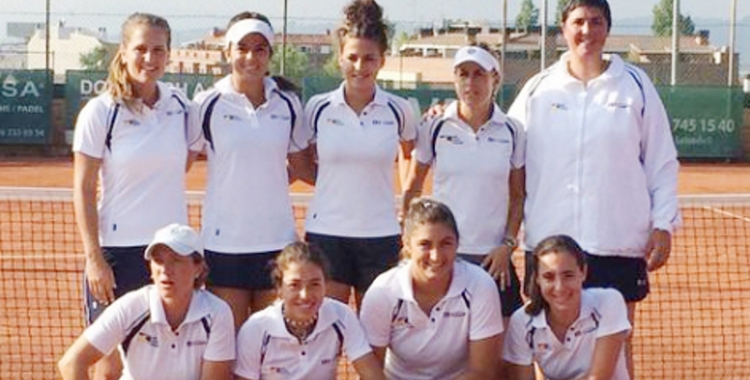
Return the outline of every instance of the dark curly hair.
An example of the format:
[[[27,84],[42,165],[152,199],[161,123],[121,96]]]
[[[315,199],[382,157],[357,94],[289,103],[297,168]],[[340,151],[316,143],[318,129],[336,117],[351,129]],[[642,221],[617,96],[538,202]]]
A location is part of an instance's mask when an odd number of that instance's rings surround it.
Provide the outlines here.
[[[347,38],[362,38],[373,41],[379,46],[382,55],[388,50],[388,26],[384,21],[382,7],[377,4],[374,0],[354,0],[343,9],[345,19],[342,25],[337,29],[335,34],[340,48],[342,47]]]

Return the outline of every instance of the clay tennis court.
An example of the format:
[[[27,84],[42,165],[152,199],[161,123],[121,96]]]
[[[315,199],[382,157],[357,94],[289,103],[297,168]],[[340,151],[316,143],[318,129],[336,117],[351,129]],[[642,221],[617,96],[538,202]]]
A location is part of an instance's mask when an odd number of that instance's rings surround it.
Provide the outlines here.
[[[672,258],[668,266],[652,276],[652,294],[639,307],[635,344],[638,379],[744,379],[750,371],[750,277],[748,253],[750,242],[750,198],[730,195],[750,192],[750,164],[683,164],[680,176],[680,194],[691,198],[681,198],[685,225],[676,235]],[[72,163],[68,160],[37,159],[21,161],[6,159],[0,162],[0,297],[0,379],[56,379],[55,363],[63,351],[82,330],[80,290],[83,267],[79,238],[75,226],[69,188],[72,181]],[[202,191],[205,175],[205,162],[198,161],[188,176],[188,189]],[[191,207],[191,223],[199,225],[200,195],[194,195]],[[309,193],[310,187],[294,184],[292,192]],[[39,187],[51,189],[8,190],[1,187]],[[299,221],[304,215],[304,201],[295,209]],[[711,194],[724,196],[703,197]]]

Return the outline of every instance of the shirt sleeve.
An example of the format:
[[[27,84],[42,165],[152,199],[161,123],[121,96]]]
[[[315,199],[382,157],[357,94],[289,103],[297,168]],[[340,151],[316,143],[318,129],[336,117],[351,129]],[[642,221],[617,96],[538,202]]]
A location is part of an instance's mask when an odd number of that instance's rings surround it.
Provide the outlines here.
[[[525,163],[526,137],[526,132],[523,126],[519,120],[509,117],[508,122],[512,129],[515,137],[513,153],[511,157],[511,164],[512,168],[517,169],[524,167]]]
[[[315,124],[320,113],[322,107],[324,107],[326,103],[322,95],[320,95],[311,97],[305,106],[302,121],[302,129],[306,130],[299,132],[308,137],[307,145],[316,143],[317,133]]]
[[[508,328],[504,337],[502,356],[505,361],[518,365],[526,366],[532,364],[533,353],[526,339],[528,333],[527,328],[527,323],[531,317],[522,308],[514,312],[509,322]]]
[[[677,194],[677,187],[679,167],[676,150],[667,113],[655,87],[644,73],[639,71],[645,97],[643,114],[641,158],[643,163],[648,188],[651,199],[651,209],[654,228],[665,230],[671,233],[681,224],[681,219]]]
[[[597,338],[606,336],[626,331],[630,331],[632,327],[627,317],[627,308],[623,297],[620,292],[612,289],[602,289],[598,295],[598,305],[597,309],[601,315],[599,328],[597,330]]]
[[[440,119],[436,117],[425,116],[421,121],[417,127],[417,137],[415,147],[415,157],[418,162],[424,164],[430,164],[434,158],[432,135],[433,134],[434,126]]]
[[[106,136],[109,128],[108,124],[110,116],[110,113],[115,109],[106,105],[103,98],[98,97],[89,101],[81,110],[78,115],[74,132],[73,151],[82,153],[88,156],[100,159],[104,156]]]
[[[470,321],[469,340],[474,341],[485,339],[500,334],[504,331],[502,317],[500,300],[498,291],[493,279],[483,270],[476,266],[477,271],[471,274],[475,279],[475,285],[472,293],[470,310],[471,316]]]
[[[213,306],[211,331],[206,349],[203,355],[203,360],[214,361],[225,361],[234,360],[236,355],[235,348],[235,335],[233,315],[230,308],[224,301],[216,300],[217,305]]]
[[[266,338],[262,333],[261,323],[259,319],[250,317],[242,326],[237,336],[236,347],[237,354],[234,372],[237,376],[249,379],[261,379],[261,348]]]
[[[89,343],[94,346],[97,350],[106,355],[110,353],[125,339],[128,322],[126,321],[125,310],[129,305],[125,305],[131,297],[126,296],[118,299],[108,307],[104,311],[84,332],[84,336]]]
[[[345,352],[350,361],[354,361],[371,352],[372,350],[362,327],[354,312],[345,305],[342,304],[342,306],[344,317],[343,323],[345,327],[344,334],[344,340]]]
[[[417,137],[417,125],[419,121],[417,114],[418,104],[414,105],[408,100],[399,97],[399,107],[403,113],[403,127],[400,131],[400,137],[401,141],[414,141]]]
[[[518,120],[525,129],[528,129],[528,105],[531,89],[538,81],[537,77],[539,74],[536,76],[532,77],[522,88],[518,95],[515,98],[508,110],[507,115],[513,119]]]
[[[195,152],[199,152],[203,151],[205,144],[199,112],[199,104],[194,101],[188,101],[187,138],[187,142],[189,150]]]
[[[312,138],[312,131],[310,128],[306,128],[304,123],[305,115],[299,98],[294,94],[286,91],[285,94],[290,100],[292,105],[293,123],[291,126],[290,142],[288,152],[293,153],[301,151],[307,148]]]
[[[367,339],[372,346],[377,347],[388,347],[390,340],[391,316],[389,315],[392,308],[390,304],[386,288],[378,284],[374,283],[366,292],[361,305],[360,318]]]

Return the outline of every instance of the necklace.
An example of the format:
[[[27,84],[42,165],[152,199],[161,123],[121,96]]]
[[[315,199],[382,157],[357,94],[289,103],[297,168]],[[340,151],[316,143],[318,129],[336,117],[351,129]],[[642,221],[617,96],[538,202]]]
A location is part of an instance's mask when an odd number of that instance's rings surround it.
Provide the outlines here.
[[[311,318],[307,320],[301,321],[294,320],[290,318],[285,315],[285,311],[282,307],[282,312],[284,315],[284,321],[288,331],[302,343],[313,331],[317,321],[318,316],[317,313]]]

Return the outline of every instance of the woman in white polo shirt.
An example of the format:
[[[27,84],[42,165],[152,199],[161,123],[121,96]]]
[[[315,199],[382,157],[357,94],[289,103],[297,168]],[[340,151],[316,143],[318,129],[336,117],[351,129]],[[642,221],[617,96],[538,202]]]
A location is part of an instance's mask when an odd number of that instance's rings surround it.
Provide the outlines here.
[[[355,0],[344,8],[346,18],[335,34],[338,40],[338,60],[344,79],[340,87],[334,91],[312,97],[306,105],[305,114],[306,127],[313,133],[312,146],[318,165],[315,193],[307,212],[305,227],[307,241],[319,245],[332,263],[332,282],[329,287],[329,295],[348,302],[353,286],[358,300],[375,277],[397,262],[400,245],[400,228],[396,214],[393,173],[400,142],[404,158],[409,156],[416,135],[414,111],[406,100],[383,91],[376,85],[376,78],[385,61],[385,53],[388,48],[387,27],[382,17],[382,8],[373,0]]]
[[[123,380],[161,379],[166,380],[207,380],[230,379],[232,366],[235,355],[235,332],[231,312],[227,304],[202,288],[208,270],[203,257],[203,250],[199,235],[188,226],[172,224],[157,231],[142,256],[148,261],[153,283],[131,292],[116,300],[76,341],[66,352],[58,364],[64,380],[88,379],[88,368],[100,358],[118,348],[124,365]]]
[[[158,81],[164,73],[169,57],[171,31],[166,19],[149,14],[135,13],[122,24],[122,41],[110,66],[107,91],[88,102],[78,115],[73,142],[74,160],[74,204],[77,225],[82,238],[86,261],[84,286],[87,323],[93,322],[106,306],[120,296],[150,282],[143,252],[155,230],[170,223],[187,223],[188,216],[185,195],[185,173],[196,154],[189,149],[199,150],[200,131],[188,127],[188,101],[182,93]],[[120,366],[115,355],[97,365],[97,375],[118,378]],[[97,203],[97,184],[100,180],[101,193]]]
[[[237,379],[248,380],[274,379],[297,380],[335,380],[340,355],[345,353],[362,380],[385,380],[382,369],[375,358],[354,312],[345,304],[326,297],[327,263],[320,249],[297,241],[284,248],[276,260],[273,271],[273,278],[281,301],[253,315],[243,324],[237,338],[237,364],[234,371]]]
[[[293,175],[297,173],[298,163],[308,155],[301,153],[306,147],[310,136],[302,126],[302,114],[301,103],[288,82],[268,76],[272,53],[274,34],[269,20],[261,14],[244,11],[230,20],[225,38],[226,52],[232,73],[217,82],[211,90],[196,95],[195,108],[190,122],[203,130],[208,166],[208,175],[202,219],[202,234],[206,250],[206,259],[212,269],[208,281],[208,289],[228,302],[232,308],[237,329],[246,320],[250,312],[260,310],[272,303],[276,296],[270,274],[270,262],[284,246],[297,239],[294,217],[288,187],[290,180],[287,167],[287,158]]]
[[[622,293],[628,305],[629,319],[634,322],[636,306],[649,292],[648,272],[657,270],[666,263],[670,255],[672,232],[681,222],[677,195],[678,161],[669,118],[655,88],[643,70],[622,60],[616,53],[605,58],[603,51],[612,23],[611,11],[607,0],[570,0],[563,9],[561,30],[569,49],[558,62],[529,80],[511,106],[508,114],[522,121],[527,131],[526,168],[526,197],[524,223],[526,245],[530,251],[545,237],[556,234],[565,234],[574,238],[589,253],[587,287],[614,287]],[[632,353],[629,341],[626,350],[632,375]]]
[[[461,238],[458,249],[459,256],[466,260],[483,266],[497,282],[501,297],[504,318],[508,318],[521,305],[520,282],[510,259],[517,244],[516,237],[522,220],[524,193],[524,161],[525,133],[520,123],[506,116],[494,101],[496,92],[502,82],[499,65],[494,55],[483,46],[466,46],[458,50],[454,59],[454,84],[458,100],[452,103],[437,117],[426,117],[419,126],[414,165],[407,180],[403,198],[403,210],[407,208],[412,198],[419,195],[430,167],[434,165],[433,194],[435,199],[445,203],[456,217]]]
[[[362,303],[360,318],[375,355],[384,363],[386,376],[392,380],[471,379],[493,379],[502,347],[503,327],[500,302],[495,282],[485,271],[475,265],[456,258],[459,236],[455,219],[446,205],[427,198],[417,198],[411,203],[404,221],[404,255],[407,259],[396,267],[380,275],[368,290]]]
[[[537,364],[546,379],[594,379],[629,380],[624,350],[624,343],[631,330],[623,297],[616,289],[594,288],[583,289],[583,283],[587,273],[586,256],[580,246],[569,236],[557,235],[542,240],[533,252],[530,285],[530,302],[512,316],[505,338],[503,357],[508,366],[509,380],[535,380],[534,363]]]

